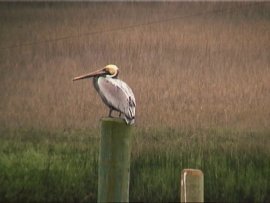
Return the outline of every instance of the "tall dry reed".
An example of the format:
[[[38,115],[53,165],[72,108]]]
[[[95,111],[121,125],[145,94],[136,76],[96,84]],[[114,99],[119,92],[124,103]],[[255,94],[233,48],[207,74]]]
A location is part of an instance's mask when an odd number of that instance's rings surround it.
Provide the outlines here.
[[[6,49],[0,49],[0,88],[1,96],[0,107],[1,111],[0,125],[6,127],[82,128],[94,127],[98,126],[99,118],[108,114],[108,110],[95,92],[91,81],[71,82],[73,77],[111,63],[118,65],[121,71],[120,77],[128,83],[134,91],[137,101],[136,124],[141,127],[158,127],[203,128],[216,127],[269,129],[270,117],[270,61],[269,34],[270,30],[269,3],[257,3],[246,9],[240,9],[249,3],[204,3],[200,2],[190,3],[179,2],[163,3],[24,3],[18,4],[0,3],[0,14],[1,30],[0,39],[2,48],[39,41],[41,43]],[[162,20],[177,16],[190,16],[171,21],[90,35],[82,34],[99,31],[110,30],[131,25]],[[227,12],[207,13],[213,10],[235,8],[235,11]],[[56,41],[52,39],[76,35],[80,36]],[[192,15],[204,11],[205,15]]]

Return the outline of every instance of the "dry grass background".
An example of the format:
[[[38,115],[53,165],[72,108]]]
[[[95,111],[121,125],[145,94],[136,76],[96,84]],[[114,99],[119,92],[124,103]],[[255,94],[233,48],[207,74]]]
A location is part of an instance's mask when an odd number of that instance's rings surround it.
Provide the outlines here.
[[[121,71],[120,78],[127,82],[133,89],[137,100],[137,126],[144,127],[214,128],[261,129],[269,129],[270,117],[270,26],[270,3],[256,3],[246,9],[239,9],[252,3],[220,3],[214,2],[172,3],[120,3],[0,3],[0,18],[1,26],[0,39],[1,43],[0,54],[0,126],[5,127],[70,128],[80,128],[97,127],[100,117],[107,115],[108,111],[96,93],[90,81],[72,82],[73,77],[111,63],[118,65]],[[177,16],[192,15],[199,12],[207,12],[216,9],[232,8],[237,8],[234,12],[223,12],[184,18],[135,28],[82,36],[62,40],[6,49],[1,48],[40,41],[52,40],[56,38],[112,29],[137,24],[161,20]]]

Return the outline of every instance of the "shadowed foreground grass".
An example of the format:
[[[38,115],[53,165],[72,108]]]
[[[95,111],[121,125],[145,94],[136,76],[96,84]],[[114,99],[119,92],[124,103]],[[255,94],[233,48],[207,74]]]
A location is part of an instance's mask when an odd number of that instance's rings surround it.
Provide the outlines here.
[[[137,129],[134,133],[131,166],[130,201],[149,201],[153,202],[164,201],[179,201],[179,178],[182,168],[198,168],[204,171],[205,178],[205,201],[221,201],[230,202],[234,201],[257,202],[270,202],[269,187],[270,171],[269,132],[240,132],[216,129],[206,131],[202,130],[184,131],[167,128],[162,130],[148,129]],[[13,130],[1,129],[0,155],[0,202],[88,202],[97,200],[99,132],[97,130],[49,131],[33,129],[19,129]]]

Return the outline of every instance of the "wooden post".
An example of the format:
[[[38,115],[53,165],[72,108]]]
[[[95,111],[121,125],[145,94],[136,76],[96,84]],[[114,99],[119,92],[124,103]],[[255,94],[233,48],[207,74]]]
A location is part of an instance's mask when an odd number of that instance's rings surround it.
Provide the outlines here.
[[[203,202],[204,200],[204,187],[203,174],[201,170],[193,169],[183,169],[181,173],[181,193],[180,202]]]
[[[122,119],[112,118],[103,118],[101,121],[101,136],[99,156],[98,183],[98,202],[129,202],[129,189],[130,167],[131,141],[131,131],[132,127],[126,124]]]

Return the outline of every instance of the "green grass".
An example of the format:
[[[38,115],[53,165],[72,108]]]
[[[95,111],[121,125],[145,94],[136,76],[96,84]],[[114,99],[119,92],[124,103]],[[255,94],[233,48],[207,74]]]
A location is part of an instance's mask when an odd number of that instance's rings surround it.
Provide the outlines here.
[[[179,178],[181,170],[185,168],[198,168],[204,172],[205,180],[205,201],[246,202],[270,202],[270,165],[269,132],[244,132],[220,129],[208,130],[197,130],[187,131],[167,128],[162,130],[150,129],[136,129],[134,132],[131,165],[130,201],[149,201],[153,202],[168,201],[179,201]],[[97,195],[99,132],[95,129],[56,131],[50,131],[35,129],[2,129],[0,139],[0,202],[83,202],[96,201]]]
[[[19,130],[5,132],[4,136],[1,137],[1,160],[0,165],[2,173],[0,178],[1,188],[1,200],[5,202],[28,202],[76,202],[83,199],[86,195],[95,196],[97,191],[97,167],[97,138],[90,136],[85,136],[82,140],[80,132],[50,132],[34,130],[33,129],[27,130],[21,129]]]

